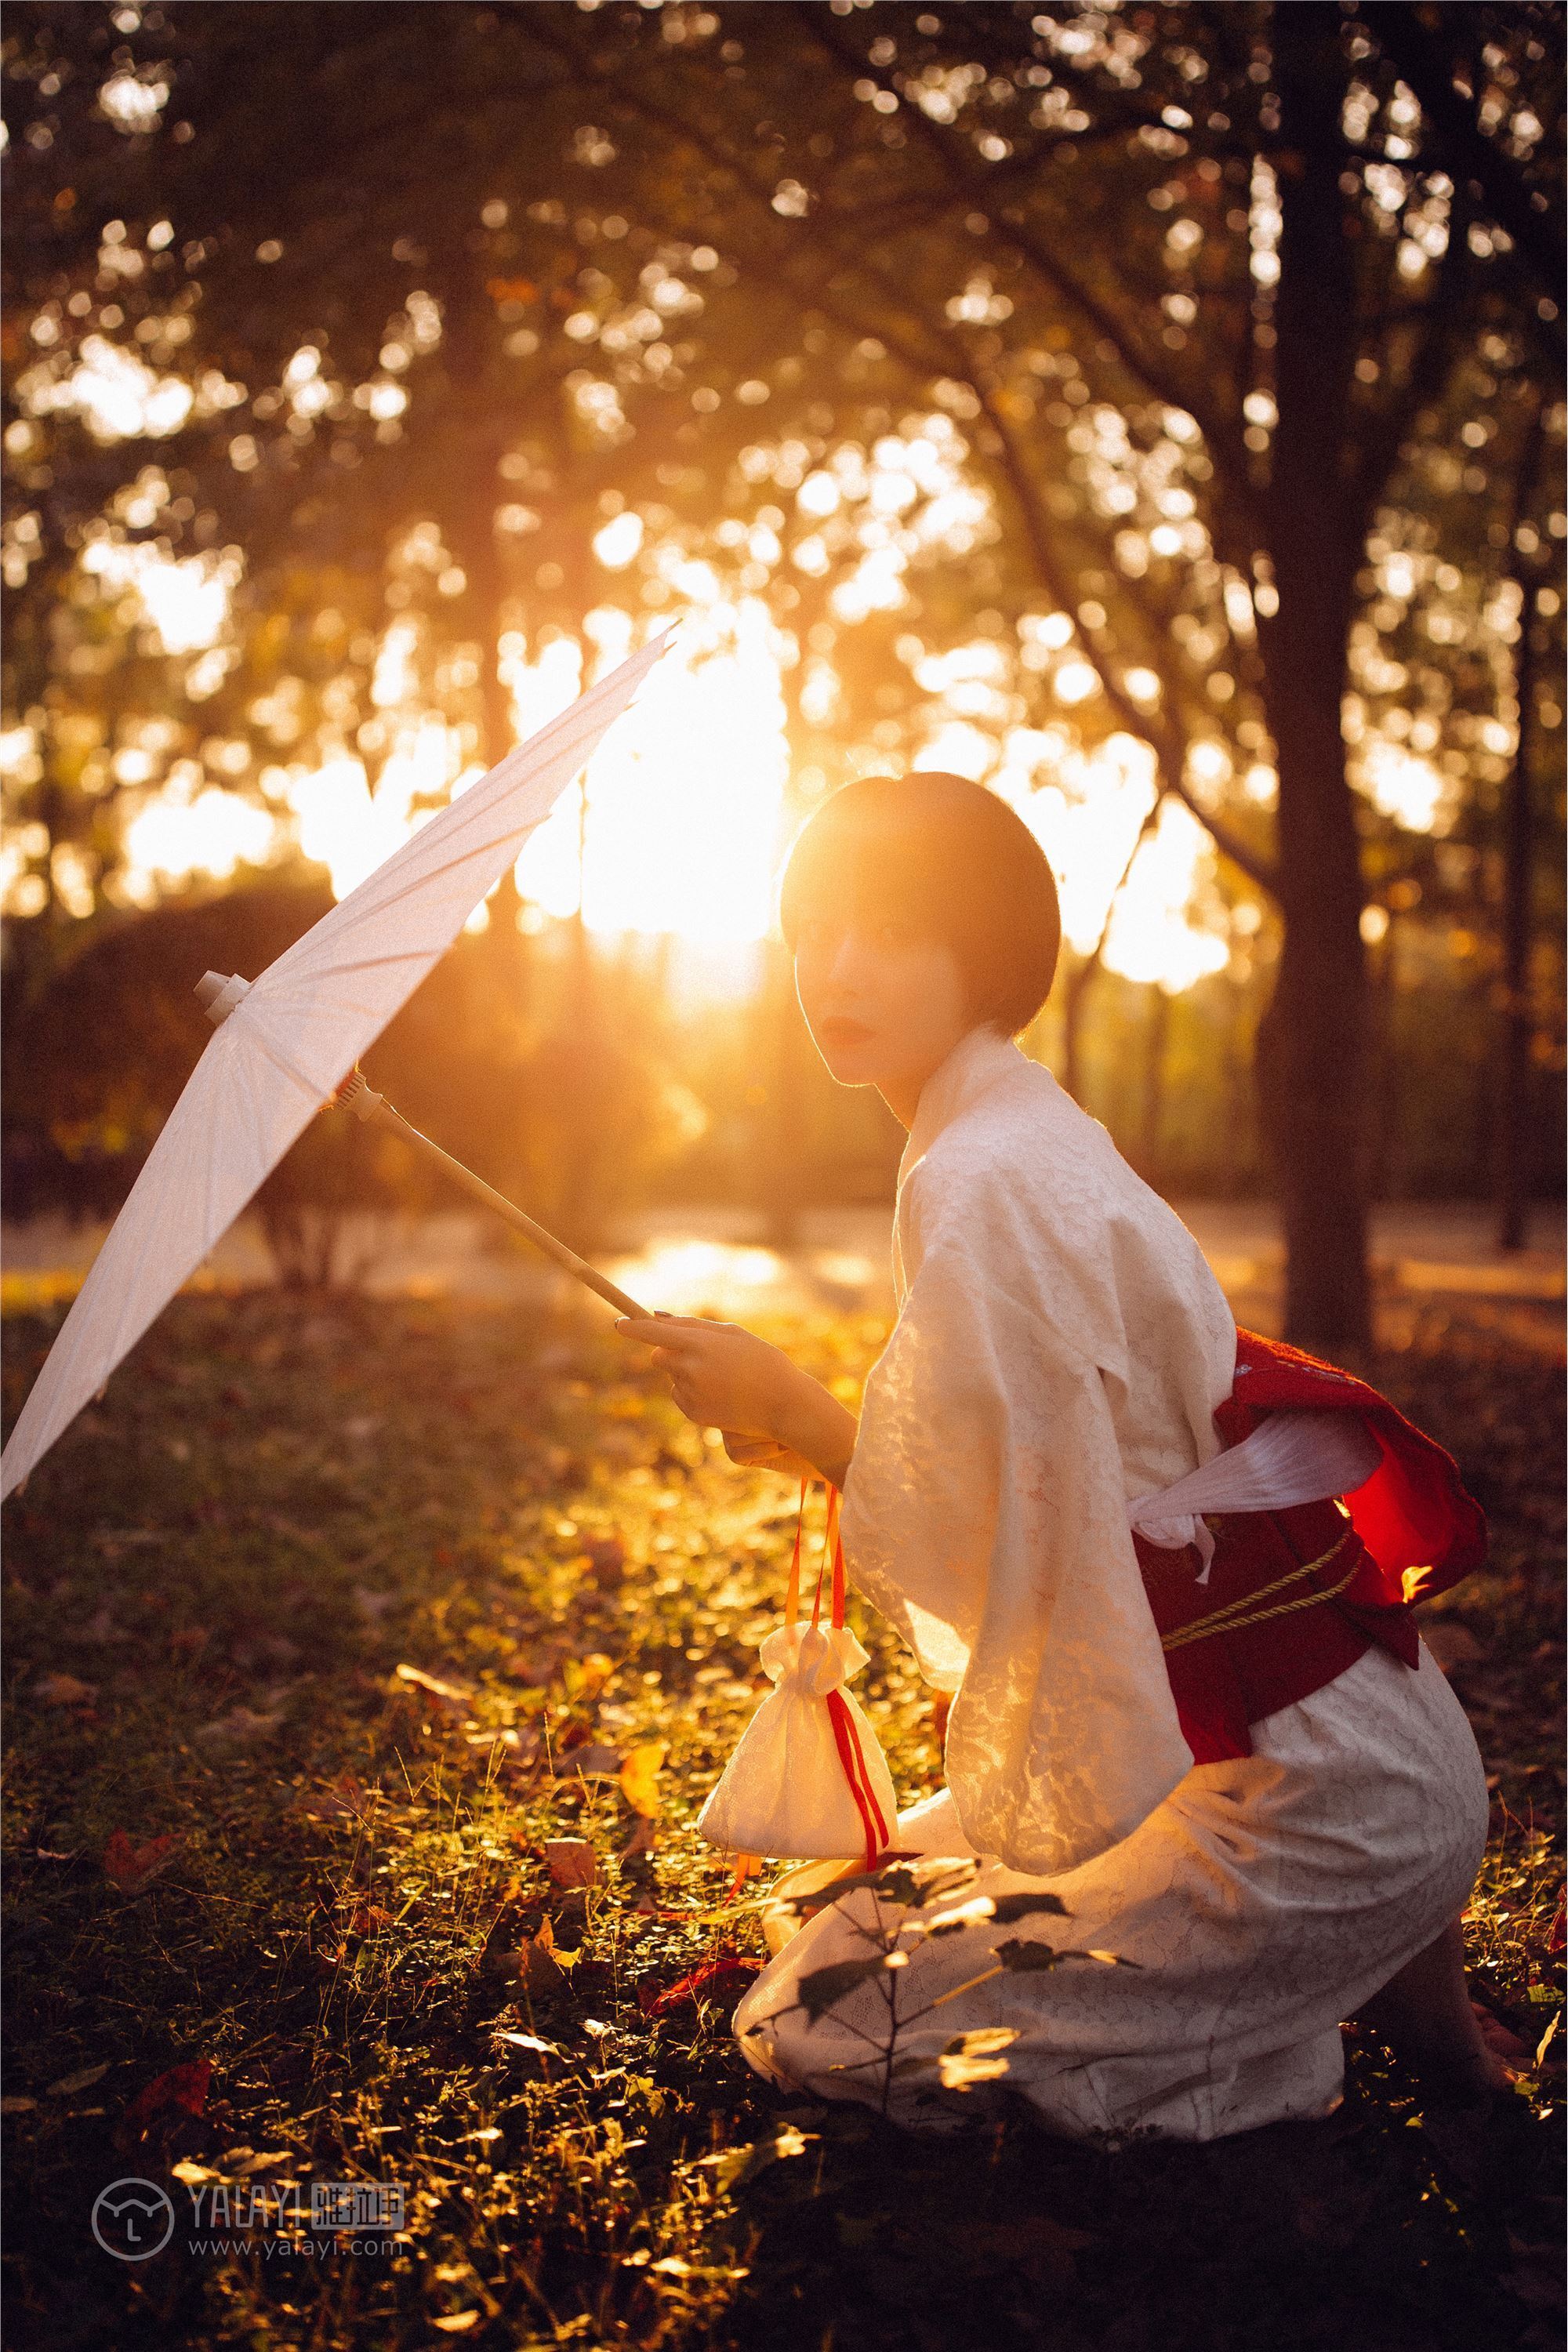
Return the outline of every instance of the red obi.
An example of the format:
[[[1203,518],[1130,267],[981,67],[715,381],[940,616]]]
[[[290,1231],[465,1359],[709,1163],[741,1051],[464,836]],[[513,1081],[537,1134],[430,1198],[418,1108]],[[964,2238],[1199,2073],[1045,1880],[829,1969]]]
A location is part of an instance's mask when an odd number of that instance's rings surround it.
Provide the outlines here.
[[[1411,1603],[1447,1589],[1482,1562],[1486,1550],[1485,1517],[1462,1485],[1454,1459],[1367,1384],[1291,1347],[1238,1329],[1235,1387],[1214,1418],[1226,1446],[1239,1444],[1277,1409],[1348,1411],[1360,1414],[1382,1447],[1381,1465],[1354,1494],[1270,1512],[1227,1514],[1213,1522],[1216,1547],[1208,1580],[1199,1585],[1197,1549],[1164,1549],[1133,1536],[1184,1733],[1199,1764],[1251,1755],[1250,1725],[1325,1686],[1375,1642],[1413,1668],[1419,1654]]]

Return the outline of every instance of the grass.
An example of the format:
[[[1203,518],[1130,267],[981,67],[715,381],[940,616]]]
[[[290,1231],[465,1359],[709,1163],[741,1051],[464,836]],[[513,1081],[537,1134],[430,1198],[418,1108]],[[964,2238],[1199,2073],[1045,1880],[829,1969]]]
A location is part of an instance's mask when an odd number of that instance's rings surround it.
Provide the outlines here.
[[[1458,2191],[1407,2084],[1369,2036],[1352,2037],[1348,2105],[1331,2125],[1193,2148],[1142,2145],[1115,2156],[1055,2144],[1016,2120],[941,2141],[899,2138],[859,2110],[793,2107],[749,2075],[717,2005],[653,1998],[754,1934],[691,1821],[755,1699],[755,1647],[778,1609],[795,1500],[779,1481],[733,1473],[594,1325],[519,1328],[516,1318],[435,1303],[303,1302],[258,1292],[183,1297],[7,1509],[8,2341],[17,2347],[1049,2347],[1061,2352],[1553,2345],[1561,2205],[1552,2159],[1562,2098],[1557,1901],[1561,1382],[1548,1354],[1477,1313],[1421,1322],[1378,1377],[1459,1454],[1494,1517],[1494,1558],[1432,1620],[1481,1736],[1495,1789],[1495,1837],[1469,1921],[1479,1983],[1533,2052],[1500,2188]],[[402,2184],[405,2226],[372,2254],[308,2230],[284,2252],[258,2191],[337,2180]],[[906,1798],[932,1785],[939,1764],[928,1702],[890,1640],[868,1628],[874,1663],[860,1683]],[[132,2266],[98,2250],[88,2222],[100,2188],[133,2174],[174,2189],[181,2224],[165,2252]],[[824,1375],[854,1380],[884,1336],[871,1320],[775,1331]],[[663,1747],[655,1822],[618,1780],[554,1769],[588,1751]],[[5,1320],[5,1406],[13,1416],[64,1309],[50,1301]],[[544,1846],[586,1840],[596,1883],[557,1886]]]

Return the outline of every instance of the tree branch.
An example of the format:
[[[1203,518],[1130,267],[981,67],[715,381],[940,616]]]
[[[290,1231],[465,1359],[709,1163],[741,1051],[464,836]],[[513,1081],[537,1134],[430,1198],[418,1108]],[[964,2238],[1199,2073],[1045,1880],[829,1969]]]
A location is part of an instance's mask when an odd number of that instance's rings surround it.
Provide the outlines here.
[[[1537,206],[1531,188],[1500,144],[1480,128],[1476,101],[1463,98],[1454,86],[1451,57],[1416,6],[1378,0],[1360,11],[1394,68],[1411,89],[1446,150],[1446,158],[1457,179],[1476,181],[1494,221],[1509,234],[1553,301],[1561,301],[1568,266],[1568,248],[1552,211]]]
[[[1230,830],[1229,824],[1198,803],[1184,777],[1186,740],[1168,720],[1156,730],[1108,663],[1090,646],[1089,650],[1108,701],[1131,734],[1152,744],[1163,782],[1161,788],[1174,793],[1210,835],[1218,848],[1261,890],[1272,898],[1279,887],[1273,866]],[[997,402],[994,388],[973,384],[1000,445],[1003,465],[1019,510],[1037,573],[1062,609],[1076,609],[1072,589],[1060,567],[1034,484],[1006,415]]]
[[[1096,333],[1112,345],[1125,366],[1167,405],[1193,414],[1217,457],[1222,455],[1234,480],[1248,481],[1245,447],[1238,427],[1205,399],[1200,387],[1186,383],[1159,362],[1127,320],[1119,318],[1067,267],[1058,249],[1047,246],[1028,223],[1009,217],[1005,232],[1034,270],[1080,314]],[[899,100],[917,135],[938,163],[960,199],[988,205],[994,192],[990,165],[966,172],[952,141],[908,97],[889,75],[868,64],[824,16],[814,0],[798,0],[795,11],[820,48]]]

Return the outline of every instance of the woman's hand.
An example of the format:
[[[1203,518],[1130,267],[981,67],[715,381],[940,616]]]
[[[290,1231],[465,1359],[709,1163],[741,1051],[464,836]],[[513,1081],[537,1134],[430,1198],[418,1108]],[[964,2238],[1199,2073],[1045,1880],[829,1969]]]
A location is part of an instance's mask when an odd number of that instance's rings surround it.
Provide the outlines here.
[[[793,1477],[819,1475],[841,1486],[853,1449],[857,1427],[855,1416],[780,1350],[738,1326],[701,1318],[662,1316],[643,1318],[623,1318],[615,1328],[650,1348],[654,1362],[669,1376],[674,1402],[695,1423],[721,1431],[729,1457],[743,1466],[772,1468]]]
[[[616,1326],[618,1331],[650,1347],[653,1363],[668,1375],[675,1403],[694,1423],[759,1437],[780,1437],[788,1385],[803,1377],[782,1351],[739,1326],[700,1318],[662,1315],[644,1319],[622,1318]]]

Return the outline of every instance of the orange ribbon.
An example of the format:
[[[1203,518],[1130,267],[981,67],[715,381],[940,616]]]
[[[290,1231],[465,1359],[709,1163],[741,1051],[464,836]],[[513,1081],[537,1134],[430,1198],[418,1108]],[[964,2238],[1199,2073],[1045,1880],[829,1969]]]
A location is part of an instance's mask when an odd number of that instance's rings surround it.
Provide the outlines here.
[[[827,1693],[826,1702],[838,1755],[865,1832],[867,1869],[871,1870],[889,1843],[889,1828],[872,1788],[858,1732],[848,1706],[840,1691]],[[839,1492],[829,1486],[823,1552],[814,1595],[811,1623],[815,1628],[819,1622],[823,1584],[831,1554],[832,1570],[830,1624],[835,1631],[844,1628],[847,1581],[839,1525]],[[806,1484],[803,1479],[796,1536],[786,1598],[786,1620],[793,1626],[798,1614],[800,1564]]]

